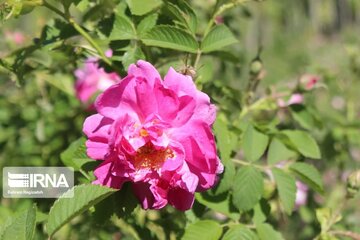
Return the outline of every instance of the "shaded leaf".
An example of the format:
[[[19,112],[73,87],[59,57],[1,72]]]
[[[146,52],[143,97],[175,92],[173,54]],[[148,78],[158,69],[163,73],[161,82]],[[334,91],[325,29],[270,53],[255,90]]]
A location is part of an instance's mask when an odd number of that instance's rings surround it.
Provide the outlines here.
[[[198,202],[211,209],[217,212],[219,212],[227,216],[232,219],[236,220],[239,219],[240,215],[236,209],[231,204],[230,199],[230,195],[228,194],[224,194],[213,196],[206,192],[202,193],[196,193],[195,197]]]
[[[272,172],[274,176],[278,191],[280,199],[286,213],[290,215],[291,214],[295,204],[296,194],[296,189],[297,191],[295,180],[292,176],[282,170],[278,168],[272,168]]]
[[[296,105],[296,104],[290,106],[291,114],[295,121],[299,123],[303,128],[310,130],[314,128],[315,124],[315,120],[311,113],[308,111],[307,110],[305,106],[301,105]]]
[[[94,160],[89,158],[86,153],[86,149],[85,145],[86,139],[82,137],[75,141],[71,143],[69,147],[63,152],[61,153],[60,157],[65,166],[71,167],[75,169],[73,170],[79,171],[84,164],[89,162],[93,162]]]
[[[224,164],[224,171],[222,175],[219,177],[221,178],[219,182],[213,191],[217,194],[220,194],[225,192],[229,190],[233,184],[234,179],[235,175],[235,167],[233,162],[232,161],[228,161],[228,162]]]
[[[118,190],[98,185],[87,184],[85,185],[80,185],[76,186],[64,194],[69,194],[73,192],[74,196],[71,198],[58,198],[53,205],[50,210],[48,218],[47,229],[49,236],[51,236],[63,226],[75,217],[79,215],[85,211],[90,207],[98,203],[113,193]]]
[[[130,64],[135,63],[139,60],[141,59],[145,59],[145,56],[140,47],[134,47],[129,50],[123,55],[122,62],[126,70],[130,65]]]
[[[298,163],[295,163],[290,166],[290,170],[294,172],[300,179],[302,181],[311,187],[311,188],[320,193],[323,193],[323,184],[321,175],[317,169],[313,166],[309,164],[300,162],[296,162]]]
[[[33,239],[34,234],[35,230],[36,216],[36,207],[37,206],[33,205],[29,207],[29,208],[17,213],[12,217],[8,218],[8,220],[1,226],[0,231],[0,239],[5,239],[3,240],[11,239],[22,240],[26,240]]]

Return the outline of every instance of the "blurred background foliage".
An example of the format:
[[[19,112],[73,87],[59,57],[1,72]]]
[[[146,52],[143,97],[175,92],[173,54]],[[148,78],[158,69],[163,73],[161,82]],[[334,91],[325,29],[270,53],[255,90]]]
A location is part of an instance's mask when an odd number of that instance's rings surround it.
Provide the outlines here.
[[[196,55],[178,51],[148,46],[139,40],[115,39],[110,42],[107,37],[114,21],[114,11],[123,13],[137,25],[143,18],[158,13],[157,24],[170,24],[175,19],[161,0],[156,7],[145,13],[129,8],[125,1],[105,0],[84,0],[70,6],[70,13],[80,25],[95,37],[101,49],[113,48],[114,55],[111,59],[123,77],[129,64],[140,58],[144,58],[153,63],[164,75],[170,65],[181,71],[189,65],[195,66],[197,86],[210,95],[219,109],[220,117],[231,131],[234,141],[232,158],[240,155],[241,136],[249,122],[255,122],[258,129],[269,129],[275,125],[280,129],[308,129],[321,147],[322,160],[309,160],[321,172],[324,185],[324,196],[310,190],[306,205],[300,207],[289,217],[279,211],[279,205],[271,204],[271,215],[267,220],[287,239],[312,239],[320,233],[321,227],[315,215],[314,208],[327,207],[341,211],[342,218],[332,230],[360,232],[360,217],[359,198],[344,203],[347,194],[346,180],[350,173],[360,167],[360,105],[358,96],[360,87],[360,4],[359,0],[286,0],[251,2],[237,6],[216,17],[215,22],[223,23],[231,29],[239,42],[219,51],[215,51],[202,55],[197,65]],[[60,155],[74,141],[82,136],[81,130],[83,119],[91,113],[75,97],[73,86],[75,79],[73,71],[82,66],[87,56],[100,55],[72,26],[44,7],[36,7],[30,13],[0,22],[0,166],[63,166]],[[198,197],[193,210],[183,213],[167,208],[162,211],[143,211],[137,207],[131,215],[133,206],[119,218],[108,221],[97,215],[96,208],[74,219],[54,237],[58,239],[155,239],[175,238],[182,235],[186,224],[193,222],[200,216],[225,222],[229,215],[203,204],[205,200]],[[245,113],[247,98],[251,103],[267,96],[290,96],[292,92],[302,92],[300,80],[304,74],[311,74],[321,77],[315,88],[304,93],[305,98],[302,107],[306,107],[305,115],[296,115],[297,110],[266,106],[247,113],[239,121],[239,115]],[[48,212],[52,201],[41,199],[30,200],[2,199],[0,209],[0,224],[15,212],[36,202],[40,212]],[[194,0],[188,2],[198,17],[196,35],[202,36],[215,7],[230,1]],[[261,60],[261,77],[254,76],[259,85],[249,90],[251,83],[254,59]],[[5,4],[0,3],[0,12],[4,19],[9,13]],[[46,237],[40,224],[35,232],[38,239]],[[242,221],[247,222],[253,213],[242,215]],[[84,177],[79,173],[77,182],[85,182]],[[103,61],[103,66],[109,71],[114,69]],[[353,239],[345,236],[337,236],[341,239]],[[116,194],[127,192],[125,188]],[[21,11],[28,11],[24,6]],[[178,4],[179,1],[168,1]],[[96,214],[94,218],[87,217]]]

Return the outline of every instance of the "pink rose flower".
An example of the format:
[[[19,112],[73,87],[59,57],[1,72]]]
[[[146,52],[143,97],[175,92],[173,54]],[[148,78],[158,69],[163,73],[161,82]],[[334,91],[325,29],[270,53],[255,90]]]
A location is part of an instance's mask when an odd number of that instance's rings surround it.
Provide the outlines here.
[[[307,185],[299,181],[296,181],[296,185],[297,189],[296,196],[295,205],[298,209],[301,206],[306,205],[307,201],[308,189]]]
[[[75,87],[76,95],[79,100],[84,103],[88,103],[91,98],[98,92],[103,92],[109,87],[120,81],[120,77],[115,73],[106,73],[104,69],[99,67],[98,63],[96,58],[89,58],[85,63],[83,68],[75,71],[76,80]]]
[[[130,65],[127,76],[119,83],[110,87],[96,99],[95,106],[98,113],[87,118],[84,123],[83,130],[88,138],[86,143],[88,157],[102,161],[94,172],[97,179],[94,183],[108,186],[114,188],[120,188],[124,182],[132,182],[133,190],[144,209],[159,209],[169,204],[180,210],[186,210],[191,208],[194,201],[194,193],[207,190],[215,185],[217,181],[217,175],[222,172],[223,167],[217,155],[214,137],[211,128],[216,116],[215,106],[211,104],[208,95],[196,89],[195,85],[191,77],[177,73],[172,67],[162,81],[158,71],[149,63],[141,60],[134,64]]]
[[[306,90],[310,90],[314,88],[316,84],[320,81],[320,77],[316,75],[310,74],[305,74],[301,76],[300,81],[303,86]]]
[[[296,93],[292,95],[291,96],[287,104],[290,105],[296,104],[300,104],[303,103],[304,99],[303,95],[299,93]]]
[[[5,31],[5,38],[14,43],[18,45],[20,45],[24,44],[26,39],[23,33],[18,31]]]
[[[221,16],[216,16],[214,20],[216,25],[219,25],[224,23],[224,18]]]
[[[302,94],[298,93],[293,93],[295,94],[292,94],[287,102],[286,102],[282,99],[278,99],[277,102],[278,106],[281,107],[285,107],[295,104],[302,104],[304,102],[304,98]]]

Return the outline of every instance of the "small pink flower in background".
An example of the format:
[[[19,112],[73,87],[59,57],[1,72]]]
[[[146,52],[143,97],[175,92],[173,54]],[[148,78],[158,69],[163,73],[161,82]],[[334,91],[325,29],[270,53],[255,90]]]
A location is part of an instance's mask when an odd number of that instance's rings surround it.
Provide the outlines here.
[[[112,49],[108,49],[105,53],[105,56],[109,58],[111,58],[113,55],[113,50]]]
[[[83,130],[88,138],[86,143],[88,157],[103,161],[94,172],[97,179],[94,183],[116,188],[121,188],[124,182],[132,182],[133,190],[144,209],[159,209],[169,204],[180,210],[186,210],[191,208],[194,201],[194,193],[207,190],[215,185],[217,181],[217,175],[223,171],[223,167],[217,155],[214,137],[211,128],[216,116],[216,109],[206,94],[197,89],[191,77],[177,73],[174,69],[170,68],[163,81],[158,72],[150,63],[141,60],[129,66],[128,76],[117,84],[110,87],[96,99],[95,106],[98,113],[89,117],[85,120]]]
[[[18,31],[5,31],[5,38],[9,41],[14,43],[18,45],[20,45],[24,44],[26,39],[23,33]]]
[[[296,185],[297,189],[296,196],[295,205],[298,209],[301,206],[306,205],[307,201],[308,191],[308,186],[303,183],[299,181],[296,181]]]
[[[299,104],[303,103],[304,99],[303,95],[298,93],[296,93],[292,95],[291,96],[287,103],[288,105]]]
[[[300,79],[300,83],[303,85],[306,90],[310,90],[314,88],[316,84],[320,81],[320,76],[315,75],[311,74],[303,74]]]
[[[88,103],[91,98],[98,92],[102,92],[111,86],[120,81],[120,77],[115,73],[106,73],[104,69],[99,67],[98,63],[96,58],[89,58],[81,69],[78,69],[75,71],[76,81],[75,85],[76,95],[79,100],[84,103]]]
[[[214,20],[215,24],[218,25],[225,23],[224,22],[224,18],[221,16],[216,16]]]
[[[277,101],[278,106],[281,107],[287,107],[294,104],[302,104],[304,102],[304,98],[302,94],[298,93],[293,93],[295,94],[292,94],[287,102],[286,103],[283,99],[279,98]]]

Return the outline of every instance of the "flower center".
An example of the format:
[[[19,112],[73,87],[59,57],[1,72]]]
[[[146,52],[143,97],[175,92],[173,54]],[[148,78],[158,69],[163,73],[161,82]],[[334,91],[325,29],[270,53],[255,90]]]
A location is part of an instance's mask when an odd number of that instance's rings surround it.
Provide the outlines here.
[[[133,160],[134,167],[137,169],[146,168],[155,170],[161,168],[161,167],[166,160],[166,159],[174,157],[174,153],[170,148],[158,149],[155,148],[152,143],[148,143],[138,149],[136,154]]]

